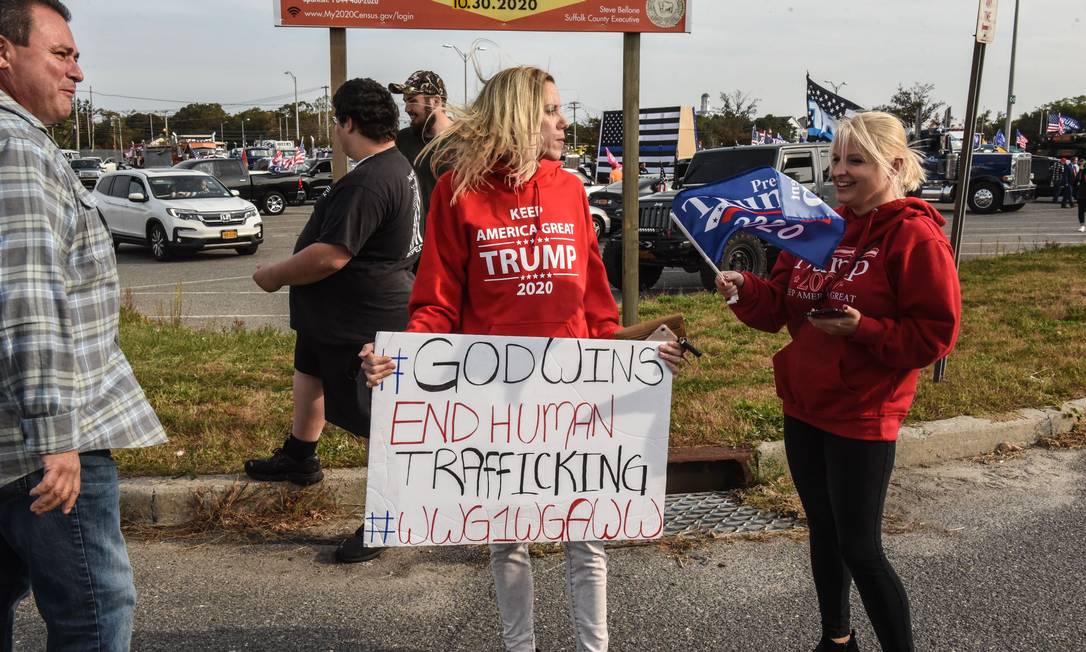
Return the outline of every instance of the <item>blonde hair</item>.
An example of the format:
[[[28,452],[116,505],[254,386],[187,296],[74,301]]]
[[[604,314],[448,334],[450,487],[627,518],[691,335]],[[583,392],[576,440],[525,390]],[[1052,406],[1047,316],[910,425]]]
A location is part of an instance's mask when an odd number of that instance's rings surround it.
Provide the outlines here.
[[[498,167],[503,171],[507,184],[516,187],[524,185],[536,171],[541,154],[541,126],[543,121],[546,83],[554,83],[553,77],[545,71],[534,67],[515,67],[500,71],[487,81],[471,105],[459,110],[457,119],[419,154],[420,159],[432,151],[431,165],[434,171],[447,166],[454,170],[452,204],[463,194],[489,186],[486,176]]]
[[[843,157],[850,147],[858,151],[864,158],[880,167],[893,184],[896,196],[903,197],[908,192],[919,188],[926,178],[926,173],[922,167],[920,154],[908,147],[905,128],[898,118],[888,113],[877,111],[867,111],[839,120],[832,144],[832,152]],[[899,168],[893,165],[900,160]]]

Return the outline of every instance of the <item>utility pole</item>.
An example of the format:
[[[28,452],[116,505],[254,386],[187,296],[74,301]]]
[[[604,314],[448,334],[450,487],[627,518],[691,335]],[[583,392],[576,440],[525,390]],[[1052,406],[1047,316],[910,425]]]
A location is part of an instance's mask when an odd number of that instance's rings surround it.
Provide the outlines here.
[[[88,123],[88,130],[90,145],[90,149],[94,150],[95,144],[94,124],[93,117],[93,87],[89,87]]]
[[[1011,53],[1006,117],[1005,130],[1005,136],[1007,143],[1007,148],[1010,152],[1010,145],[1017,142],[1011,132],[1012,122],[1012,109],[1015,102],[1014,87],[1014,82],[1016,50],[1018,26],[1019,0],[1015,0],[1015,7],[1013,24]]]
[[[324,104],[323,108],[325,113],[325,131],[326,141],[330,147],[331,145],[330,128],[331,115],[331,111],[329,93],[329,86],[327,85],[322,86],[324,93]]]
[[[581,105],[580,101],[573,101],[568,104],[573,109],[573,134],[574,144],[573,148],[576,152],[578,148],[577,129],[578,124],[577,119],[577,112]]]
[[[153,120],[153,112],[148,112],[149,122],[150,134],[148,142],[152,141],[156,138],[154,137]]]
[[[75,101],[75,112],[74,110],[75,118],[76,144],[76,150],[81,152],[81,145],[80,122],[79,116],[80,114],[80,102],[76,97]]]
[[[297,89],[297,77],[290,71],[285,71],[285,74],[291,76],[293,81],[294,93],[295,132],[295,141],[300,142],[300,128],[299,113]],[[289,121],[288,123],[288,136],[289,134]]]

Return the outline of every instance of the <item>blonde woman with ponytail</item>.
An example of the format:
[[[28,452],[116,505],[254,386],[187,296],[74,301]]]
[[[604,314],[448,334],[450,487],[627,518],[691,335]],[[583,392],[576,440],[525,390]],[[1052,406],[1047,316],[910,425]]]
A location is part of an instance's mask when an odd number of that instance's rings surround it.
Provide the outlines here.
[[[883,651],[913,651],[909,602],[903,585],[883,552],[880,534],[884,500],[893,466],[898,429],[912,403],[920,370],[948,354],[957,338],[960,318],[960,293],[954,261],[939,212],[921,199],[905,197],[925,179],[917,155],[907,147],[904,128],[895,116],[880,112],[866,112],[841,120],[832,148],[832,176],[847,229],[828,269],[819,269],[782,251],[768,280],[731,271],[720,274],[715,285],[723,296],[739,298],[730,308],[748,326],[773,333],[786,326],[792,339],[773,359],[777,391],[783,402],[785,443],[789,468],[807,515],[813,576],[823,628],[815,652],[860,650],[849,615],[849,591],[854,581]]]
[[[410,302],[408,331],[571,338],[610,338],[618,327],[618,311],[606,280],[584,190],[578,178],[560,168],[568,123],[561,111],[561,98],[552,76],[536,67],[520,67],[500,71],[485,84],[479,96],[422,154],[432,153],[433,169],[451,169],[439,179],[431,200],[421,260]],[[577,651],[600,652],[608,648],[606,594],[607,562],[602,541],[565,542],[567,588]],[[502,624],[504,649],[516,652],[535,652],[533,572],[526,543],[491,544],[491,567]],[[372,387],[395,369],[390,357],[374,356],[371,344],[362,350],[363,371]],[[675,372],[682,356],[678,344],[668,343],[660,346],[660,359]]]

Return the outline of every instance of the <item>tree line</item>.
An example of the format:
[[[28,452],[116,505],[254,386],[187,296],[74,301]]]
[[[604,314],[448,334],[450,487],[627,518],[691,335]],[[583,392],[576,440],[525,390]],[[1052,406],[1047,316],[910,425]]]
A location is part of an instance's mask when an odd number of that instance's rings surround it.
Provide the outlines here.
[[[294,103],[287,103],[275,109],[251,108],[231,115],[218,103],[190,103],[171,113],[130,111],[121,112],[91,107],[88,100],[76,99],[70,118],[50,129],[53,137],[62,148],[75,149],[77,141],[81,149],[125,149],[132,143],[147,142],[170,134],[216,134],[217,139],[233,146],[264,139],[295,140]],[[705,148],[749,144],[752,130],[769,131],[789,141],[798,140],[797,121],[788,116],[758,115],[760,99],[742,90],[719,93],[719,106],[710,112],[696,116],[699,147]],[[909,86],[901,85],[886,103],[872,107],[896,115],[909,127],[950,126],[948,119],[960,124],[962,116],[949,116],[947,104],[935,98],[935,85],[917,82]],[[1071,116],[1086,124],[1086,95],[1055,100],[1042,107],[1019,115],[1011,128],[1022,132],[1032,142],[1038,142],[1044,126],[1046,112]],[[313,102],[303,101],[298,104],[300,134],[308,146],[311,137],[318,146],[328,146],[330,133],[324,98]],[[600,116],[590,116],[570,126],[570,144],[575,140],[586,153],[594,156],[599,137]],[[989,108],[977,117],[977,130],[989,139],[1005,125],[1005,111],[992,112]],[[1006,134],[1007,140],[1013,144],[1014,134]]]

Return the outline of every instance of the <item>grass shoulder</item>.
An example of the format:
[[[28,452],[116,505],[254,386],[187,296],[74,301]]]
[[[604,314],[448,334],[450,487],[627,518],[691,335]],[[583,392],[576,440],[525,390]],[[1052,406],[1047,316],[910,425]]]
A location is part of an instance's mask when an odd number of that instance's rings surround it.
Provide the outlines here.
[[[963,314],[961,333],[943,381],[934,385],[929,371],[922,374],[910,421],[927,421],[960,415],[993,416],[1021,408],[1050,405],[1086,396],[1086,276],[1086,246],[1047,249],[964,262],[961,267]],[[290,423],[293,334],[261,329],[196,330],[178,323],[153,322],[126,308],[122,313],[121,345],[170,436],[170,443],[154,448],[117,452],[125,475],[177,475],[238,472],[245,458],[267,454],[282,442]],[[686,316],[690,337],[706,354],[676,379],[673,396],[671,445],[678,446],[721,444],[742,446],[780,438],[783,419],[773,380],[771,356],[788,342],[786,333],[759,333],[740,324],[718,295],[700,292],[644,300],[639,307],[642,320],[677,312]],[[330,467],[358,466],[365,462],[365,444],[330,426],[318,449],[324,464]]]

